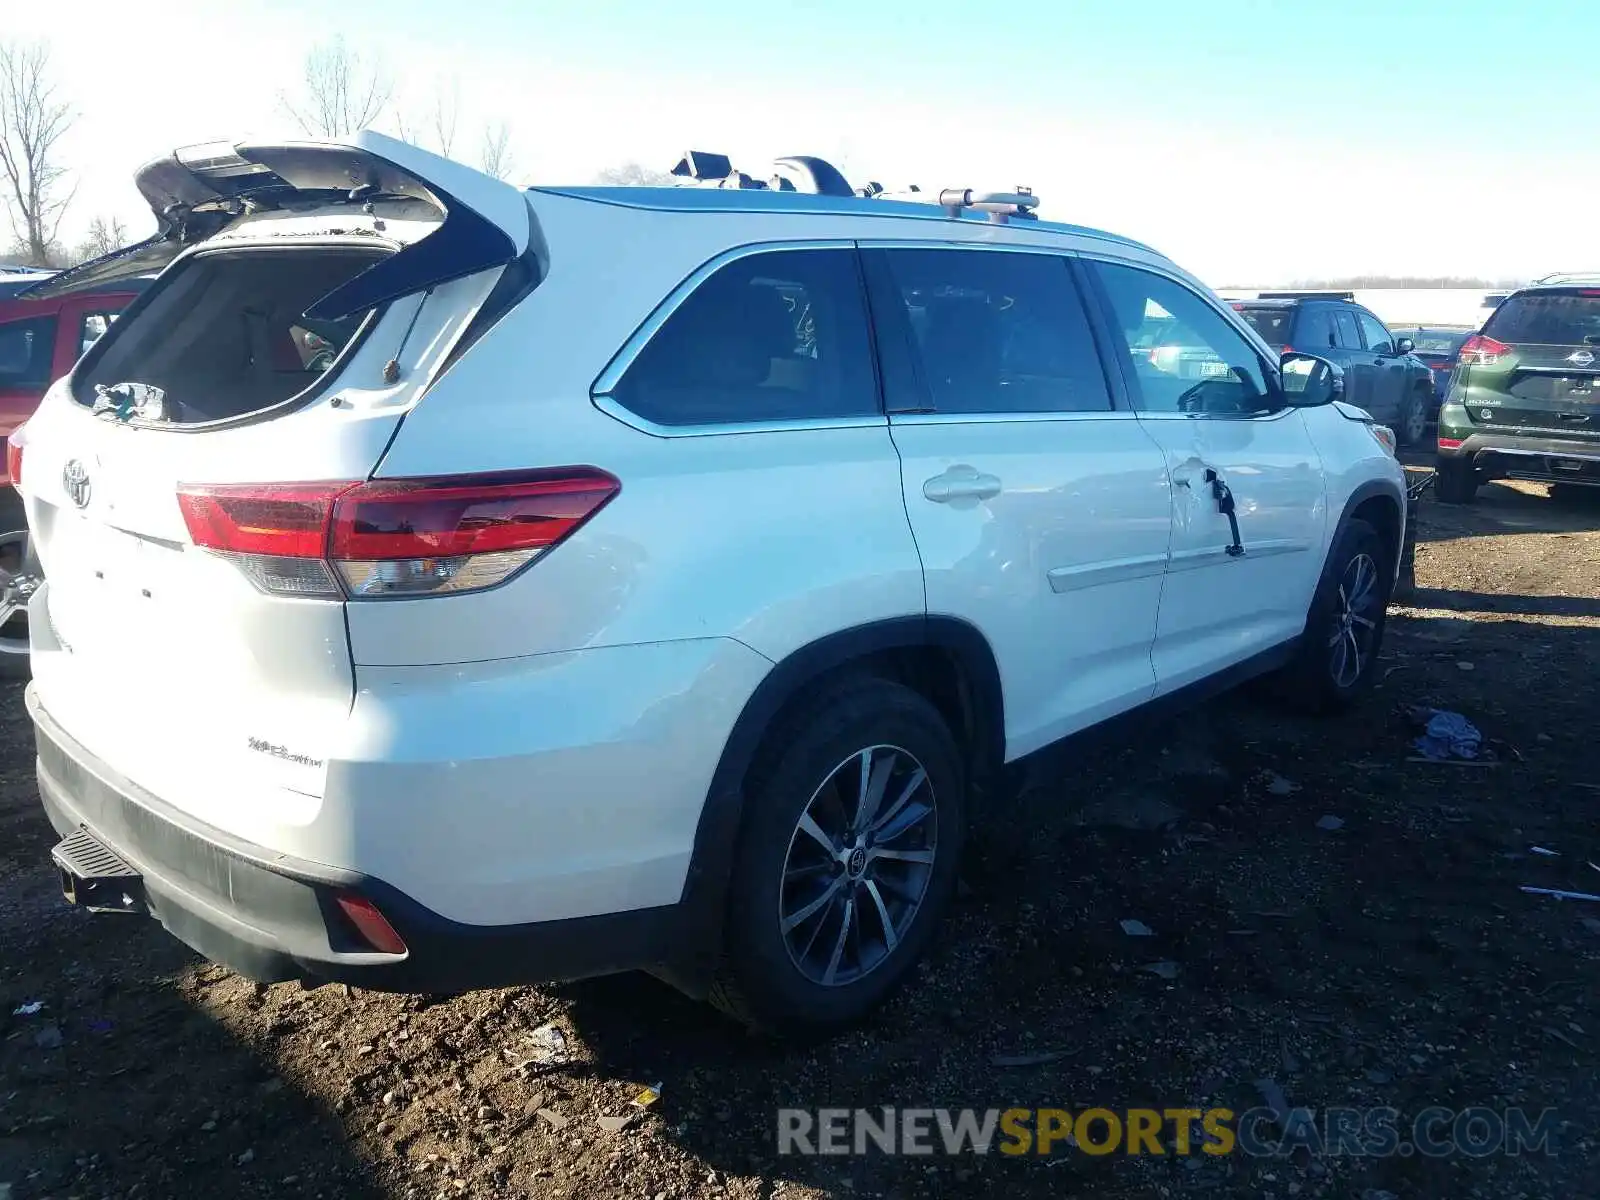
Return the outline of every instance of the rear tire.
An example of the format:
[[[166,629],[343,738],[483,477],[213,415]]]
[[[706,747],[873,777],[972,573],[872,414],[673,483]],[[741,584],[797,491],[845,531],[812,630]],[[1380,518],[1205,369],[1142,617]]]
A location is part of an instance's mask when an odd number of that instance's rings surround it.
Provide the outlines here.
[[[866,677],[829,687],[770,733],[747,782],[745,812],[730,884],[723,962],[708,997],[715,1006],[752,1028],[774,1035],[815,1036],[861,1020],[904,982],[931,942],[953,895],[965,830],[965,778],[958,746],[938,711],[920,693],[888,680]],[[868,799],[862,806],[864,761]]]
[[[1372,684],[1376,660],[1380,652],[1392,582],[1393,554],[1375,528],[1362,519],[1351,519],[1340,532],[1326,562],[1295,657],[1282,675],[1289,700],[1314,713],[1341,712],[1353,705]]]
[[[1411,447],[1422,443],[1426,435],[1431,393],[1420,389],[1414,389],[1402,403],[1396,434],[1399,444],[1404,447]]]
[[[1436,466],[1434,485],[1435,497],[1442,503],[1456,505],[1466,505],[1474,502],[1480,483],[1477,473],[1470,462],[1463,460],[1440,459]]]

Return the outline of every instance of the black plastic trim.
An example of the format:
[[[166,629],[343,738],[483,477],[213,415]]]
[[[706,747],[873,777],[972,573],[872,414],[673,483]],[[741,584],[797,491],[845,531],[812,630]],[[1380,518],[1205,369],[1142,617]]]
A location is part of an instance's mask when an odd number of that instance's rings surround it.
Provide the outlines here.
[[[110,769],[63,731],[42,707],[31,683],[25,697],[38,742],[40,792],[52,824],[65,838],[84,828],[139,872],[148,910],[175,936],[205,956],[258,981],[340,981],[382,991],[441,993],[580,978],[650,968],[671,975],[670,961],[687,945],[683,906],[673,905],[551,921],[499,926],[468,925],[440,916],[386,881],[273,852],[186,816]],[[370,898],[404,941],[409,952],[401,957],[364,949],[332,899],[337,890]]]
[[[1388,500],[1394,505],[1399,521],[1405,525],[1408,514],[1413,510],[1403,489],[1382,480],[1369,480],[1354,488],[1341,513],[1338,525],[1329,543],[1330,547],[1336,545],[1339,537],[1357,509],[1369,500],[1380,497]],[[1398,573],[1406,554],[1405,537],[1396,537],[1391,543],[1396,555],[1394,570]],[[1392,531],[1379,530],[1380,534],[1392,533],[1401,534],[1400,528]]]
[[[910,616],[881,621],[832,634],[795,651],[769,672],[747,702],[729,736],[715,772],[697,828],[692,861],[680,903],[689,922],[692,957],[680,966],[685,973],[668,976],[676,985],[696,995],[705,994],[720,949],[728,883],[746,798],[742,786],[761,743],[784,707],[825,676],[871,656],[888,651],[922,648],[946,649],[956,657],[971,693],[972,721],[979,734],[971,765],[975,786],[981,791],[997,775],[1005,756],[1004,700],[999,670],[988,642],[974,626],[957,618],[942,616]]]

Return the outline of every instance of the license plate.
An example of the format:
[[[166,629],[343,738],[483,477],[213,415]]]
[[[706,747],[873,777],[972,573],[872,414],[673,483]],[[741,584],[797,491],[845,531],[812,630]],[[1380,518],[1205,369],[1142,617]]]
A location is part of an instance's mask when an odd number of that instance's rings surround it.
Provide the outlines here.
[[[1232,370],[1225,362],[1201,362],[1200,367],[1201,376],[1212,377],[1228,376]]]

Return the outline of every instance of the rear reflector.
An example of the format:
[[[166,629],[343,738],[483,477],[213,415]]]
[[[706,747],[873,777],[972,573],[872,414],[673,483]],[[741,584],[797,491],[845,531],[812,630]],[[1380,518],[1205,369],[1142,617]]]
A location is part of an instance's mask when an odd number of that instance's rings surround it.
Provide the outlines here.
[[[1456,449],[1463,445],[1464,439],[1452,438],[1443,436],[1439,436],[1437,440],[1437,444],[1440,448],[1451,449]]]
[[[335,901],[342,912],[347,916],[358,933],[373,949],[386,954],[402,955],[409,952],[403,940],[373,903],[364,897],[350,893],[335,893]]]
[[[256,587],[271,594],[376,598],[460,593],[495,587],[572,534],[621,489],[617,480],[605,472],[583,467],[470,477],[251,485],[179,485],[178,501],[195,545],[235,558]]]

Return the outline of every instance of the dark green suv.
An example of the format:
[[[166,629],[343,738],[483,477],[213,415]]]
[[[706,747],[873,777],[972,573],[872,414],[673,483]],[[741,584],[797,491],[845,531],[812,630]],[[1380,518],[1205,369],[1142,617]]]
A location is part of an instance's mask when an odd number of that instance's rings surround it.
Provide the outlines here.
[[[1480,484],[1498,478],[1532,479],[1566,485],[1600,486],[1600,276],[1552,276],[1507,296],[1477,333],[1463,344],[1439,414],[1436,496],[1445,503],[1471,503]]]

